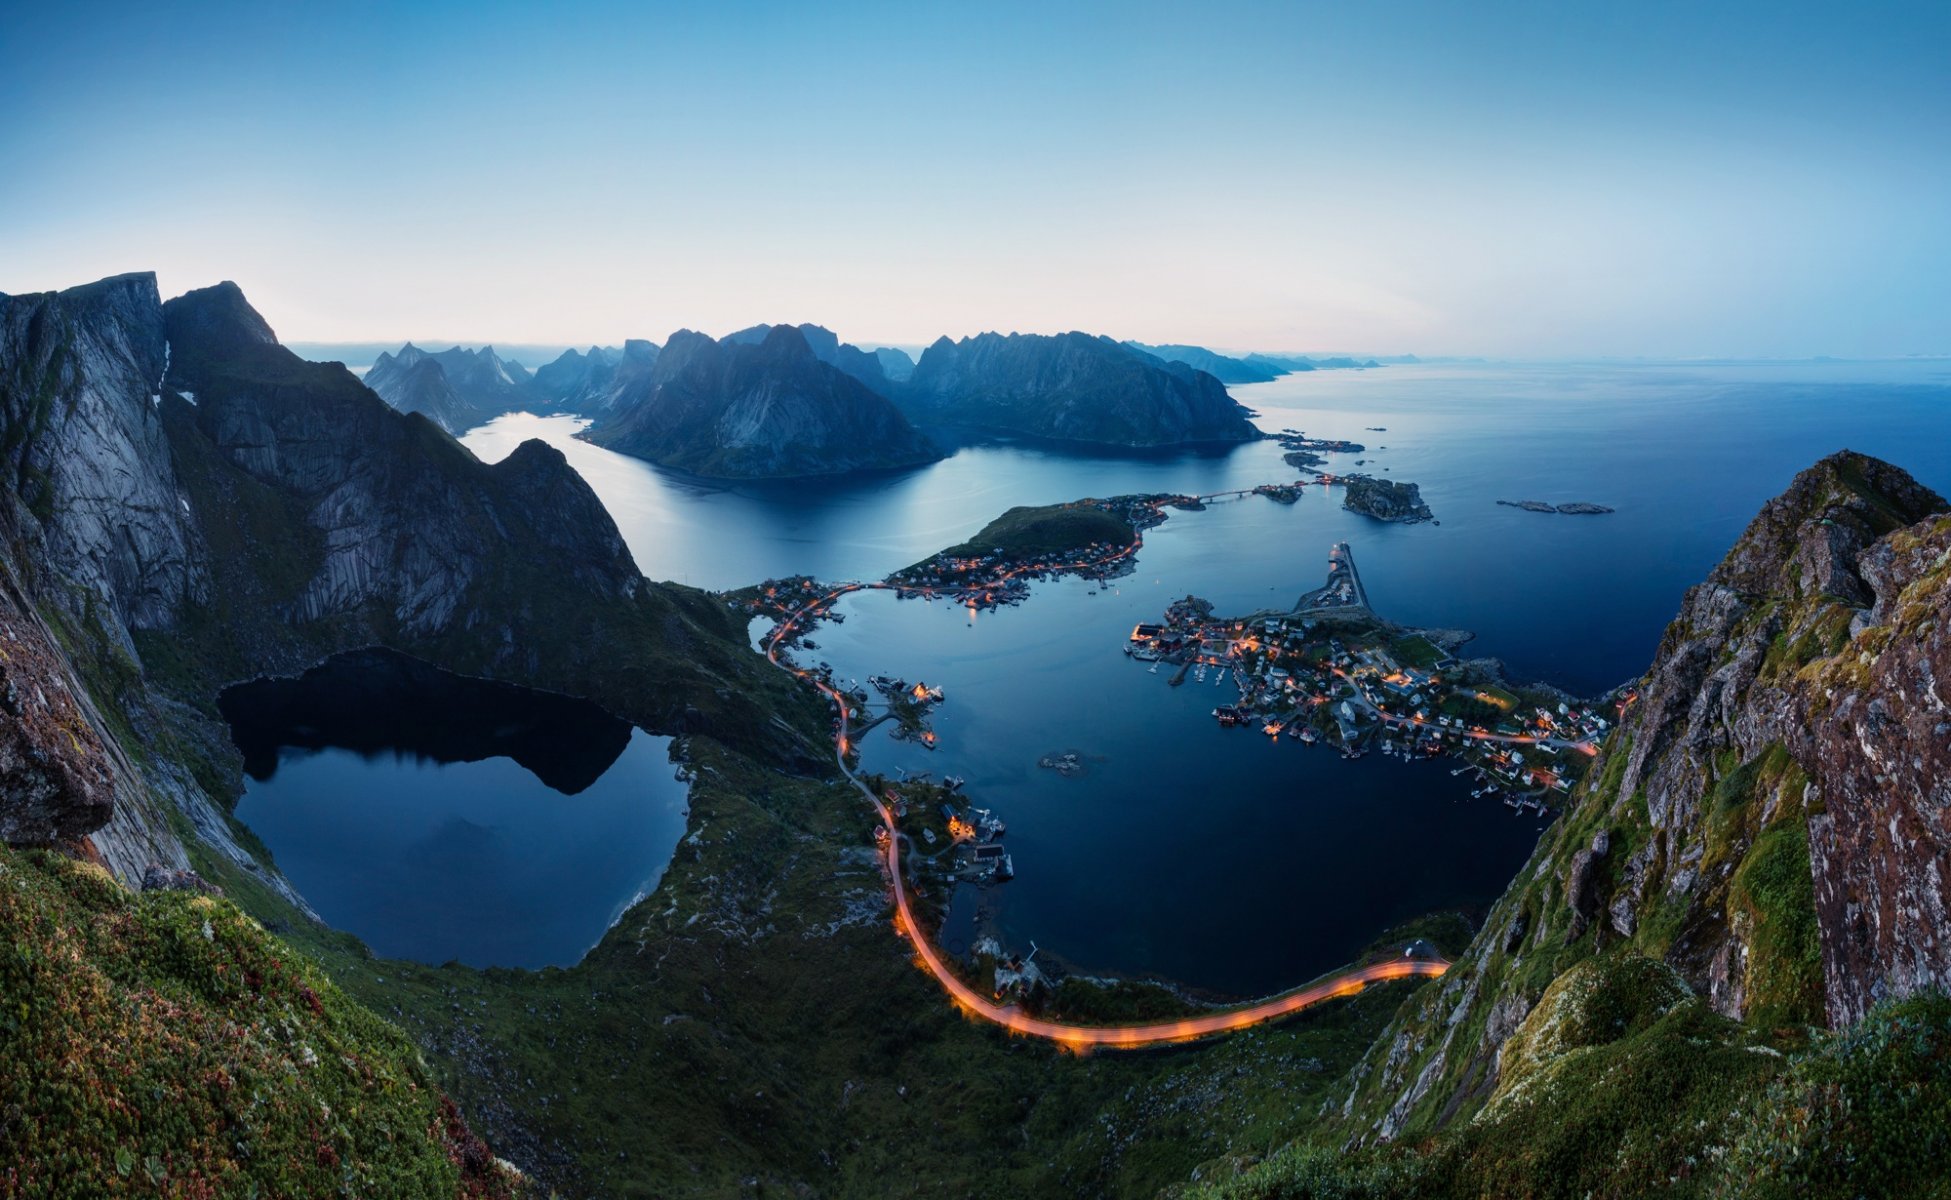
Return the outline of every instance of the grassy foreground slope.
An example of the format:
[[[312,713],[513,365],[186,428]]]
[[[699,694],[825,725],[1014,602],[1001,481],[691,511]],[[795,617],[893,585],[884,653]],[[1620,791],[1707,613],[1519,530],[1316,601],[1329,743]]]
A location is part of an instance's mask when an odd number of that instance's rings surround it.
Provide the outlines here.
[[[378,1195],[398,1197],[508,1197],[522,1184],[469,1130],[407,1037],[348,997],[319,970],[225,900],[185,889],[131,894],[100,867],[57,854],[0,852],[0,1130],[0,1194],[40,1197]]]
[[[424,1049],[436,1075],[499,1152],[569,1196],[968,1196],[992,1189],[1018,1196],[1152,1195],[1213,1159],[1260,1155],[1300,1134],[1414,984],[1393,985],[1216,1043],[1136,1054],[1106,1053],[1083,1058],[964,1019],[913,961],[889,924],[884,883],[873,858],[870,817],[852,790],[762,767],[710,740],[694,736],[685,748],[696,768],[691,827],[661,885],[575,967],[528,972],[375,960],[357,940],[296,919],[241,873],[200,862],[245,904],[285,923],[283,934],[347,990],[408,1032]]]
[[[1411,1146],[1387,1146],[1348,1152],[1315,1139],[1298,1142],[1245,1171],[1180,1192],[1182,1200],[1290,1200],[1363,1197],[1373,1200],[1433,1200],[1455,1197],[1619,1197],[1651,1194],[1716,1199],[1793,1197],[1951,1196],[1951,999],[1931,993],[1884,1005],[1846,1033],[1817,1035],[1804,1049],[1778,1050],[1768,1035],[1716,1016],[1663,965],[1640,956],[1588,961],[1556,982],[1539,1012],[1513,1039],[1520,1056],[1478,1117]]]

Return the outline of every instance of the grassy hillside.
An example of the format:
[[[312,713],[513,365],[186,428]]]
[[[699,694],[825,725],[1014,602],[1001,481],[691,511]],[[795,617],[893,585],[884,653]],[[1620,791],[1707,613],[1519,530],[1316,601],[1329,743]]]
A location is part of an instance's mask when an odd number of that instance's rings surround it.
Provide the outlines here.
[[[691,828],[661,886],[576,967],[526,972],[375,960],[355,939],[300,921],[242,874],[203,864],[346,988],[408,1031],[425,1049],[435,1073],[498,1151],[572,1196],[701,1196],[815,1193],[828,1196],[964,1196],[995,1188],[1017,1196],[1152,1195],[1214,1158],[1258,1155],[1299,1135],[1414,984],[1392,985],[1281,1024],[1198,1047],[1080,1057],[963,1019],[912,961],[889,924],[882,880],[871,856],[871,819],[852,790],[767,769],[700,737],[687,747],[698,769]]]
[[[98,867],[54,854],[0,852],[0,1127],[0,1192],[31,1197],[384,1195],[403,1197],[502,1197],[515,1195],[520,1180],[496,1162],[439,1088],[412,1042],[335,987],[326,976],[227,901],[187,890],[132,895]]]
[[[954,557],[982,556],[1000,551],[1010,557],[1059,554],[1096,544],[1129,545],[1136,535],[1130,523],[1121,517],[1088,504],[1065,504],[1034,507],[1022,506],[1009,509],[968,540],[943,552]]]
[[[1629,955],[1590,961],[1561,978],[1512,1041],[1518,1061],[1477,1118],[1417,1144],[1344,1152],[1326,1142],[1302,1140],[1245,1171],[1180,1192],[1181,1200],[1295,1200],[1318,1197],[1418,1200],[1457,1197],[1622,1197],[1652,1194],[1719,1199],[1788,1197],[1951,1196],[1951,998],[1927,994],[1882,1007],[1846,1034],[1822,1034],[1801,1050],[1715,1015],[1659,962]]]

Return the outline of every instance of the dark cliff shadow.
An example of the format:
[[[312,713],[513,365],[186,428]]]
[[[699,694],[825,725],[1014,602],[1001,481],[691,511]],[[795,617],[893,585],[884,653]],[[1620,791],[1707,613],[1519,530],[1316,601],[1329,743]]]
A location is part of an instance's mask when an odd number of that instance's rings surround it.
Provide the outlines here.
[[[443,763],[510,757],[552,789],[571,796],[587,788],[608,770],[630,742],[631,725],[586,700],[457,675],[392,650],[366,649],[339,654],[295,678],[257,680],[228,687],[217,700],[250,777],[266,781],[276,773],[282,749],[346,748],[364,755],[409,754]]]

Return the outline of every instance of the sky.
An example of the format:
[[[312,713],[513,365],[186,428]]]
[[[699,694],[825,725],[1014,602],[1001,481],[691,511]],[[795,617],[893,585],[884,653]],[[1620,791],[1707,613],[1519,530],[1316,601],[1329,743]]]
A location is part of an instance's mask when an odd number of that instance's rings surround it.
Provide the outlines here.
[[[1282,3],[945,5],[845,3],[292,5],[262,0],[245,5],[10,5],[0,61],[0,292],[43,291],[130,270],[156,270],[165,294],[235,279],[284,339],[610,343],[688,327],[718,334],[763,321],[817,321],[860,343],[926,343],[941,334],[1078,330],[1240,349],[1554,357],[1857,357],[1951,353],[1951,6],[1943,3]]]

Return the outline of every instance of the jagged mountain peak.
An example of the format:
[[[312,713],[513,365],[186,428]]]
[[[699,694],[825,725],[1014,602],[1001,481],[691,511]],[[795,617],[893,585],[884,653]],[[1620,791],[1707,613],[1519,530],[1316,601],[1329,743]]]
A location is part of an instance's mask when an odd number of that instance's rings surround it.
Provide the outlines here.
[[[842,366],[821,359],[802,327],[784,324],[743,330],[720,341],[690,329],[673,332],[648,373],[630,379],[611,412],[588,432],[593,442],[700,475],[730,478],[810,476],[914,465],[939,457],[941,452],[915,430],[886,397]],[[844,347],[870,366],[884,386],[877,362],[863,352]]]
[[[194,333],[213,349],[278,345],[277,335],[245,297],[240,287],[232,281],[224,281],[212,286],[187,292],[165,303],[162,308],[172,328],[172,341],[178,329]]]
[[[1946,508],[1946,500],[1896,466],[1864,454],[1845,450],[1829,455],[1796,475],[1788,487],[1764,506],[1708,580],[1747,593],[1785,592],[1797,596],[1827,594],[1861,605],[1869,602],[1868,586],[1855,574],[1854,559],[1875,539]]]

